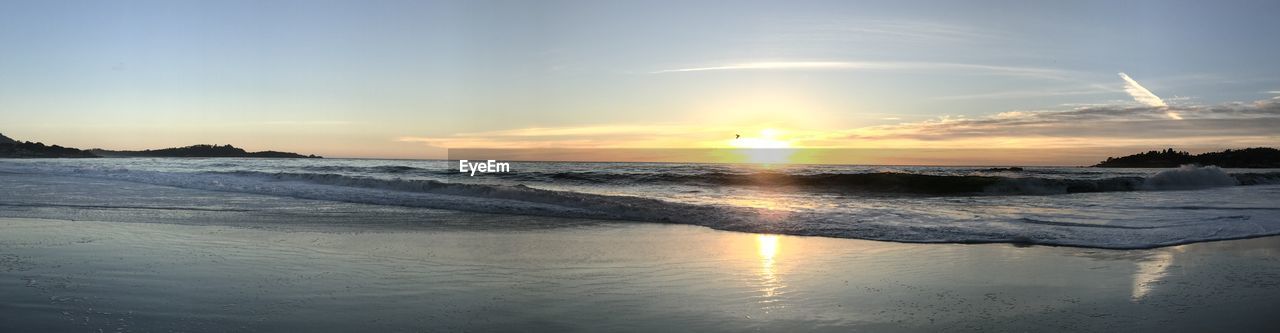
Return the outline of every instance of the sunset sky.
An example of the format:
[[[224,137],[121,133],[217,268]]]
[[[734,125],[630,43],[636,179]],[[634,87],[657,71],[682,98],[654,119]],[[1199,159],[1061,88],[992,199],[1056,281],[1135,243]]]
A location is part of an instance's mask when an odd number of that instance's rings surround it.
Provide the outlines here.
[[[165,1],[2,1],[0,9],[0,132],[10,137],[83,148],[140,149],[212,143],[342,157],[440,158],[446,148],[591,147],[705,147],[1030,148],[1119,147],[1237,148],[1280,144],[1280,42],[1279,1],[902,1],[762,2],[740,1]]]

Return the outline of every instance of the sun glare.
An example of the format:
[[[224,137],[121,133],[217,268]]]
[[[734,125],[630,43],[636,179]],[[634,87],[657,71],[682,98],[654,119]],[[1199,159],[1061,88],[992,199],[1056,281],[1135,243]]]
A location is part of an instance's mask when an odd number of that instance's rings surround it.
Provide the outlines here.
[[[758,136],[743,136],[733,139],[730,143],[731,146],[737,148],[791,148],[790,142],[779,139],[781,133],[778,129],[766,128],[759,131]]]
[[[735,148],[735,162],[740,162],[764,164],[780,164],[791,163],[790,158],[794,153],[790,142],[782,139],[782,132],[773,128],[766,128],[759,131],[758,136],[743,136],[733,139],[729,145]]]
[[[759,234],[756,238],[757,242],[757,248],[760,259],[764,262],[764,266],[768,267],[772,265],[772,262],[778,251],[778,236],[776,235]]]

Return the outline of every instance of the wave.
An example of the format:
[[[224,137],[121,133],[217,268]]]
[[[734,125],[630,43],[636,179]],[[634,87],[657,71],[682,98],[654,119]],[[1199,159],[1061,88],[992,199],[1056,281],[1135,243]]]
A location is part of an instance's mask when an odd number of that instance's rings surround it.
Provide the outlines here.
[[[217,172],[172,172],[117,169],[66,168],[58,170],[47,169],[22,171],[133,182],[193,189],[255,194],[332,201],[442,209],[487,213],[679,223],[702,225],[733,226],[737,220],[742,224],[756,224],[748,219],[771,215],[761,209],[726,206],[697,205],[646,198],[539,189],[521,185],[498,185],[455,183],[432,180],[386,179],[325,173],[305,173],[241,171]]]
[[[1181,168],[1163,171],[1149,177],[1132,176],[1095,179],[1083,179],[1032,177],[1015,177],[984,175],[937,175],[897,172],[790,174],[773,172],[741,173],[711,172],[694,174],[573,172],[513,174],[502,176],[506,179],[524,181],[567,182],[585,184],[660,184],[702,186],[746,186],[811,190],[830,192],[939,195],[1042,195],[1105,192],[1162,190],[1187,190],[1226,186],[1245,185],[1280,184],[1280,173],[1261,173],[1229,174],[1216,167],[1202,167],[1186,166]]]
[[[1220,219],[1184,220],[1181,213],[1168,215],[1175,220],[1153,224],[1089,224],[1074,220],[989,216],[992,220],[974,221],[970,213],[935,210],[932,198],[911,199],[910,205],[876,205],[836,211],[798,210],[794,211],[715,204],[676,202],[661,199],[533,188],[525,185],[473,184],[420,179],[388,179],[327,173],[238,171],[218,172],[178,172],[99,168],[68,167],[15,170],[24,172],[107,179],[196,189],[333,201],[504,214],[688,224],[723,230],[929,243],[973,243],[1010,242],[1110,248],[1144,248],[1207,240],[1280,233],[1280,224],[1267,214],[1265,220],[1240,218],[1239,209]],[[1094,180],[1076,180],[982,176],[955,176],[888,173],[788,175],[774,174],[723,174],[698,181],[722,184],[786,184],[793,186],[851,188],[862,189],[883,188],[920,193],[1064,193],[1133,190],[1157,190],[1226,185],[1220,169],[1183,168],[1147,177],[1123,177]],[[1230,175],[1232,185],[1273,183],[1280,174]],[[653,179],[686,179],[690,175],[644,175]],[[920,192],[929,187],[943,187],[943,191]]]
[[[1151,189],[1172,190],[1198,189],[1203,188],[1231,186],[1239,185],[1240,181],[1229,175],[1221,169],[1215,166],[1201,167],[1190,165],[1185,165],[1175,169],[1161,171],[1145,180],[1144,186]]]
[[[413,173],[436,174],[444,174],[444,172],[422,168],[396,165],[368,166],[353,166],[331,165],[312,165],[300,167],[301,170],[321,172],[347,172],[370,173],[398,174]]]

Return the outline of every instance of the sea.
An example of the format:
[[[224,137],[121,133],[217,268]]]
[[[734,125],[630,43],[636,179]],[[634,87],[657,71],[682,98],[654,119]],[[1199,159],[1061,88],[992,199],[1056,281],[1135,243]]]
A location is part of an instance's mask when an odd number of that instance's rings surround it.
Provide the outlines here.
[[[358,202],[363,207],[459,211],[505,215],[693,225],[729,231],[919,243],[1004,243],[1120,249],[1150,248],[1205,241],[1236,239],[1280,234],[1280,169],[1229,169],[1193,166],[1161,169],[1062,167],[995,168],[991,167],[762,164],[528,162],[510,161],[510,172],[459,173],[457,161],[429,160],[222,158],[103,158],[95,159],[0,159],[0,172],[13,177],[4,190],[16,195],[39,187],[46,201],[14,195],[0,196],[0,216],[6,210],[40,211],[41,204],[74,209],[77,198],[91,198],[95,208],[139,205],[122,194],[132,183],[196,190],[177,192],[152,208],[194,209],[200,192],[308,199],[315,211]],[[221,200],[215,209],[253,211],[259,203],[252,200]],[[51,191],[50,179],[62,184]],[[98,186],[76,186],[77,181]]]

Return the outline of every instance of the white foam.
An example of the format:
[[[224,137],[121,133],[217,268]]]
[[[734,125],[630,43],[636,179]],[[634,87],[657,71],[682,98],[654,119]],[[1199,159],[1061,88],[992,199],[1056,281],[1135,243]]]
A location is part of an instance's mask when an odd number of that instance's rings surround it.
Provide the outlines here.
[[[1239,185],[1238,181],[1220,168],[1216,166],[1201,167],[1193,165],[1184,165],[1176,169],[1161,171],[1145,180],[1143,188],[1153,190],[1186,190]]]
[[[809,198],[835,201],[809,209],[780,210],[734,206],[731,201],[708,203],[675,202],[678,198],[659,199],[533,188],[520,185],[465,184],[418,179],[385,179],[332,174],[242,171],[226,172],[181,172],[127,169],[127,163],[98,162],[95,166],[69,163],[0,163],[0,170],[40,175],[85,177],[198,189],[347,202],[508,214],[607,219],[690,224],[726,230],[869,239],[906,242],[1014,242],[1108,248],[1141,248],[1213,240],[1280,234],[1280,187],[1272,185],[1227,187],[1185,192],[1164,191],[1087,193],[1049,196],[1001,196]],[[1161,172],[1146,179],[1143,184],[1154,189],[1183,189],[1228,186],[1236,181],[1217,167],[1187,167]]]

